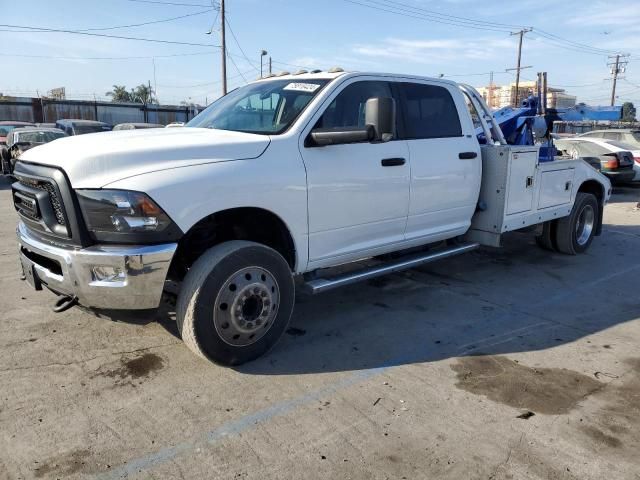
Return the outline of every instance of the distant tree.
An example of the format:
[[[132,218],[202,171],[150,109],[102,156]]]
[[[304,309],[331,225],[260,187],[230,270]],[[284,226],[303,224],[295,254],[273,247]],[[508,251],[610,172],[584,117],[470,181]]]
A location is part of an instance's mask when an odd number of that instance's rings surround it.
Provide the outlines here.
[[[153,103],[157,103],[157,99],[155,97],[155,92],[149,85],[141,84],[133,89],[132,88],[131,95],[132,101],[146,104]]]
[[[107,96],[111,97],[113,103],[114,102],[120,103],[127,102],[132,102],[131,93],[127,91],[126,87],[123,85],[113,85],[113,90],[106,93],[106,97]]]
[[[636,122],[636,108],[632,102],[625,102],[622,107],[622,122]]]

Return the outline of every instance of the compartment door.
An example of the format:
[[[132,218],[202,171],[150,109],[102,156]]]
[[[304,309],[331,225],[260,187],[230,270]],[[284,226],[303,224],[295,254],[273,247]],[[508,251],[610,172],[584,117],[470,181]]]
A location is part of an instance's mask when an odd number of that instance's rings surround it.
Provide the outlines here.
[[[510,170],[507,188],[507,201],[506,214],[508,215],[531,211],[533,206],[535,170],[537,165],[537,151],[529,152],[513,152],[510,164]]]
[[[575,169],[566,169],[564,170],[559,170],[543,172],[540,177],[541,182],[538,209],[542,209],[571,203],[572,187],[572,183],[574,176]]]

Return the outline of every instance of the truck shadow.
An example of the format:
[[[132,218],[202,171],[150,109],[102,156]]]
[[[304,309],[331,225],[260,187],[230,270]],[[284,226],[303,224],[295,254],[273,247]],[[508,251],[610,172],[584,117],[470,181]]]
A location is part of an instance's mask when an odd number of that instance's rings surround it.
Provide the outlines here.
[[[347,371],[417,364],[467,355],[500,354],[548,349],[575,341],[617,325],[640,318],[640,294],[631,287],[640,274],[640,228],[608,225],[618,233],[608,233],[596,239],[588,255],[572,257],[547,252],[536,247],[530,235],[514,234],[507,237],[504,249],[482,249],[463,256],[315,297],[299,296],[290,329],[278,346],[268,356],[236,369],[244,373],[259,375],[283,375]],[[589,348],[610,348],[594,343]]]
[[[543,350],[570,343],[617,325],[640,318],[640,294],[634,287],[640,274],[640,226],[606,225],[603,236],[596,238],[587,255],[572,257],[546,251],[537,247],[531,234],[514,233],[506,236],[503,249],[485,248],[448,260],[315,296],[299,294],[291,324],[283,338],[269,354],[253,362],[236,368],[239,372],[256,375],[287,375],[350,371],[424,363],[468,355],[509,353]],[[100,311],[94,313],[112,320],[136,324],[159,323],[172,335],[179,337],[176,326],[173,300],[168,296],[157,311],[142,312]],[[593,343],[590,348],[610,348]]]

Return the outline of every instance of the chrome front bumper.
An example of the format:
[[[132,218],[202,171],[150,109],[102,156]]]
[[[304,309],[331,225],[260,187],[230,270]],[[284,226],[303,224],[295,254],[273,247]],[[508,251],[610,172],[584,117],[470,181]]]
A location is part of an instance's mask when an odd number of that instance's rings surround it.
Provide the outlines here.
[[[17,229],[20,258],[24,269],[33,267],[34,273],[43,284],[56,293],[77,297],[79,303],[87,307],[128,310],[158,308],[171,261],[177,247],[176,243],[148,246],[94,246],[83,249],[64,248],[45,243],[31,235],[24,223],[20,222]],[[118,273],[117,278],[106,280],[98,278],[94,267],[108,268]]]

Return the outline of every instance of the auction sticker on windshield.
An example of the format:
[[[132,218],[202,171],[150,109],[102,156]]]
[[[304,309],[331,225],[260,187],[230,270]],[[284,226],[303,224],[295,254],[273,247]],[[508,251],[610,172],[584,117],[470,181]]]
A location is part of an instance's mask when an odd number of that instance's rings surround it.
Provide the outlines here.
[[[311,93],[316,91],[322,85],[311,83],[291,83],[283,88],[283,90],[296,91],[310,92]]]

